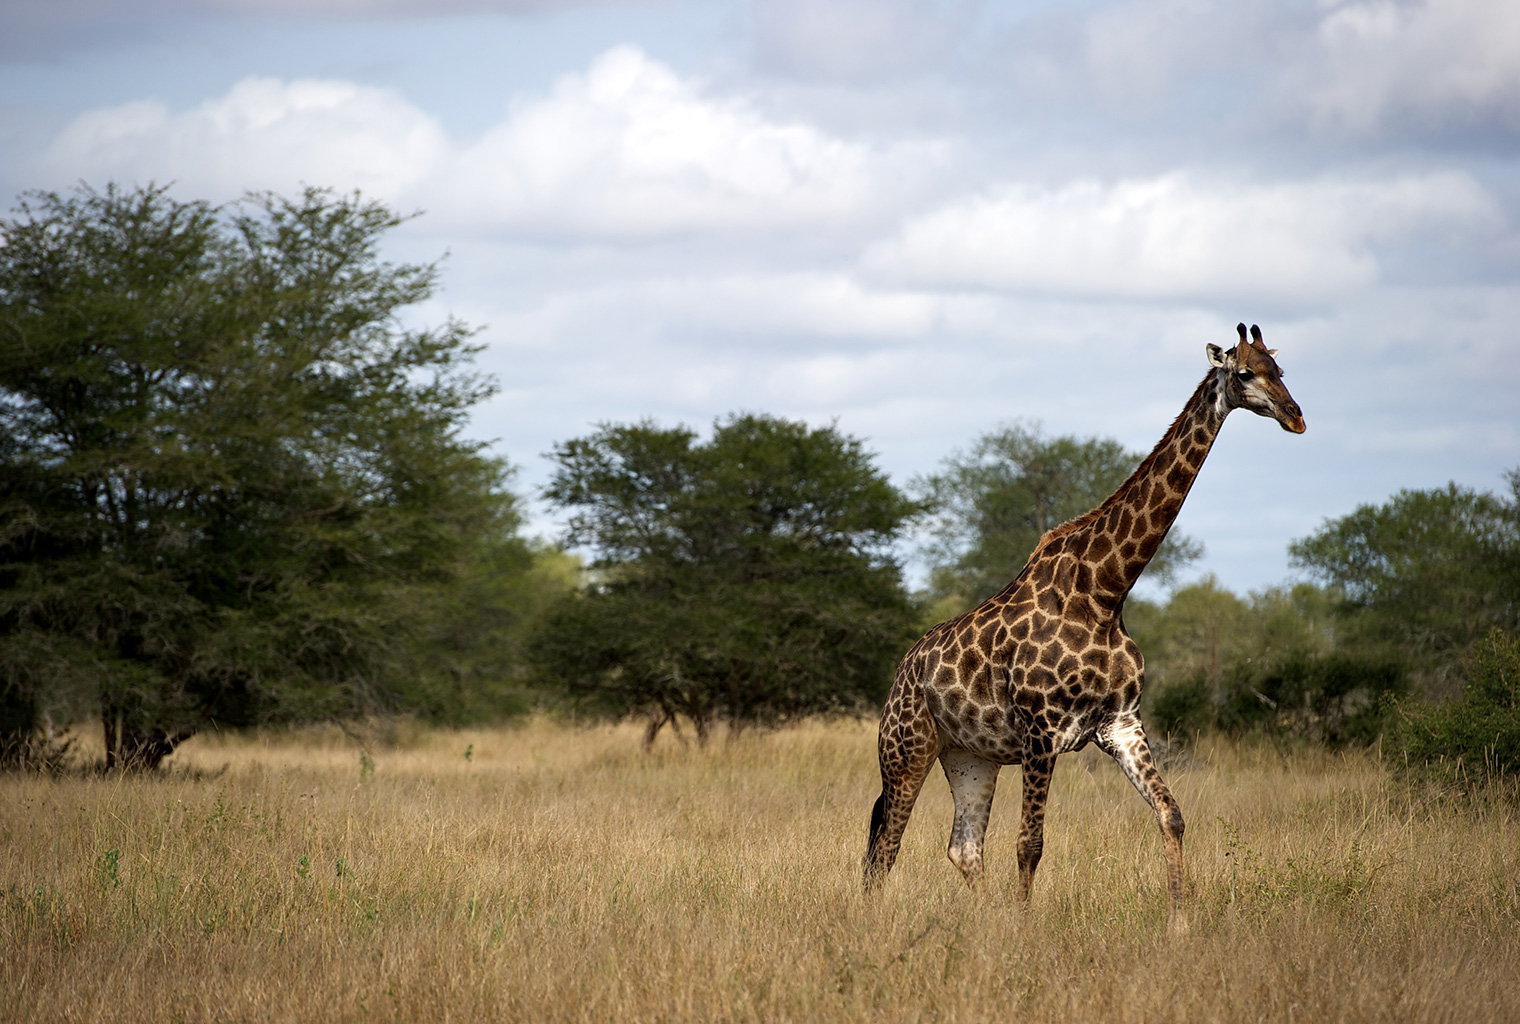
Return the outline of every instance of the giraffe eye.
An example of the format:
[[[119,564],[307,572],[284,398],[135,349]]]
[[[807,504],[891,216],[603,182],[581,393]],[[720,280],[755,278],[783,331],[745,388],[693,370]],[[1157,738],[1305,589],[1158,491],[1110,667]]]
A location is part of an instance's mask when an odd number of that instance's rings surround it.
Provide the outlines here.
[[[1238,378],[1243,382],[1249,381],[1253,379],[1255,375],[1253,371],[1249,369],[1238,369],[1237,374]]]

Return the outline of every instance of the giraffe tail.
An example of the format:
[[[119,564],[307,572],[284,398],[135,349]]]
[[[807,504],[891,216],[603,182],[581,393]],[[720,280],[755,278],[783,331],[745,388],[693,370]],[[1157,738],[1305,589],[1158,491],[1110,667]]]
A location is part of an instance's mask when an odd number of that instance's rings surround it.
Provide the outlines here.
[[[863,864],[866,888],[869,890],[875,882],[879,881],[879,875],[883,873],[878,864],[878,849],[880,839],[885,828],[886,818],[886,794],[885,789],[875,802],[872,812],[868,838],[868,845]]]

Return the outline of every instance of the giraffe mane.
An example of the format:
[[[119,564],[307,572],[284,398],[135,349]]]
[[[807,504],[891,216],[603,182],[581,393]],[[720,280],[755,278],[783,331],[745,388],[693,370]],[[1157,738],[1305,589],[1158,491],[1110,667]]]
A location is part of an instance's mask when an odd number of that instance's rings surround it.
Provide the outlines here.
[[[1089,526],[1111,507],[1124,498],[1137,480],[1147,475],[1161,452],[1170,445],[1175,438],[1182,422],[1192,411],[1203,392],[1215,375],[1212,369],[1199,384],[1189,400],[1162,437],[1134,471],[1112,494],[1092,510],[1054,527],[1043,535],[1026,562],[1026,566],[1034,561],[1044,548],[1054,540]]]

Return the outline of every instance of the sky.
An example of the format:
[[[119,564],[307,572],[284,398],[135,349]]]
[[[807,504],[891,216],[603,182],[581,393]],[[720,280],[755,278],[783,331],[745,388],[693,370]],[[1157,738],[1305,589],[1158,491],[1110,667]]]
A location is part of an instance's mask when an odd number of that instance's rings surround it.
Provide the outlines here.
[[[23,190],[172,182],[175,198],[232,201],[250,190],[352,189],[416,216],[388,238],[389,259],[445,262],[440,293],[412,314],[419,325],[454,315],[480,328],[481,364],[501,386],[470,427],[518,468],[515,485],[530,501],[529,531],[552,537],[556,521],[538,498],[553,446],[606,424],[646,419],[703,430],[734,411],[782,415],[863,438],[882,469],[904,488],[1000,424],[1038,422],[1047,435],[1108,436],[1143,454],[1160,438],[1207,369],[1206,344],[1233,345],[1237,321],[1260,324],[1309,425],[1301,437],[1241,410],[1228,420],[1175,527],[1205,544],[1196,568],[1241,594],[1297,579],[1286,546],[1335,517],[1409,487],[1507,490],[1503,471],[1520,465],[1520,287],[1520,5],[1511,0],[703,0],[0,0],[0,192],[9,208]],[[924,568],[907,545],[910,580]]]

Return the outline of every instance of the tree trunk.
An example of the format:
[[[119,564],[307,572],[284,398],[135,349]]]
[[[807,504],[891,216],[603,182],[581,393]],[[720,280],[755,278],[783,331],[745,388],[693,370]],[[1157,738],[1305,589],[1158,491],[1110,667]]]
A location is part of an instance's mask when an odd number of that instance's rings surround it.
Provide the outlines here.
[[[158,725],[141,727],[132,723],[119,707],[103,702],[102,714],[106,753],[106,770],[149,772],[156,770],[164,759],[182,742],[195,734],[196,728],[188,727],[172,731]]]
[[[665,709],[655,706],[650,709],[645,730],[641,742],[641,750],[646,753],[651,750],[656,737],[661,728],[672,718]]]
[[[681,730],[679,718],[676,712],[665,706],[656,704],[650,708],[640,748],[646,753],[651,750],[657,734],[666,724],[670,725],[673,733],[682,746],[686,746],[688,742]]]
[[[105,748],[105,767],[108,772],[117,766],[117,757],[119,726],[119,714],[114,707],[103,701],[102,706],[102,719]]]

